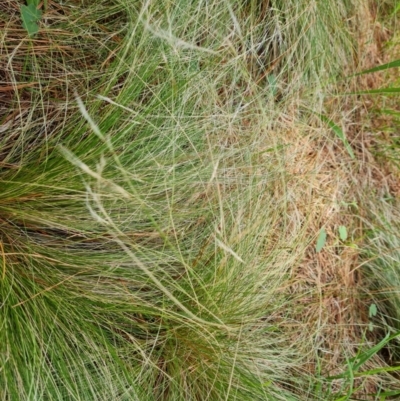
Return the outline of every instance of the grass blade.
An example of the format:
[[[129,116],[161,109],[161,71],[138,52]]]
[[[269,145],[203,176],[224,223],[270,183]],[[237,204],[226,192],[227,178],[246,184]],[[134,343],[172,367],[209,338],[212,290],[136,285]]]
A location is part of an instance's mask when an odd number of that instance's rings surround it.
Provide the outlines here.
[[[395,68],[400,67],[400,59],[398,59],[385,64],[380,65],[376,67],[366,70],[360,72],[354,75],[361,75],[375,72],[389,69],[391,68]]]
[[[352,159],[356,158],[355,157],[355,156],[351,147],[351,146],[348,141],[345,134],[342,129],[338,126],[331,120],[325,116],[321,114],[317,114],[323,122],[325,122],[332,130],[336,135],[343,143],[347,151]]]
[[[353,95],[372,94],[391,94],[400,93],[400,87],[387,87],[385,88],[373,89],[371,90],[354,92],[346,93],[349,95]]]

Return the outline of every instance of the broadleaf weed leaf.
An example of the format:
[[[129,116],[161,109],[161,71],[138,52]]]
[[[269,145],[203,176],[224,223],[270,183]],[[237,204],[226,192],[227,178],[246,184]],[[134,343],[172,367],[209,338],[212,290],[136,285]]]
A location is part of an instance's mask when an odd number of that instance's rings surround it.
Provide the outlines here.
[[[37,22],[42,18],[42,12],[38,9],[36,5],[31,2],[29,5],[21,5],[21,14],[22,22],[24,29],[28,32],[29,36],[34,36],[39,30],[39,26]]]
[[[36,9],[39,5],[40,1],[41,0],[27,0],[27,4],[28,6],[32,5],[35,6]]]

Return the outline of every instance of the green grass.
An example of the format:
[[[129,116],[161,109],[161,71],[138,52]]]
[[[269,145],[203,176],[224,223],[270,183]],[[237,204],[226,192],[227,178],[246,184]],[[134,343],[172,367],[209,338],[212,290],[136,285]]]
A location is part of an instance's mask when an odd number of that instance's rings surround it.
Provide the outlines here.
[[[356,142],[362,129],[346,137],[344,129],[359,98],[330,96],[355,89],[343,81],[359,70],[353,59],[358,50],[356,18],[363,18],[358,1],[209,1],[47,1],[36,35],[28,37],[20,19],[19,2],[11,0],[1,6],[0,107],[0,401],[29,400],[299,400],[389,399],[399,391],[400,380],[388,367],[397,364],[397,337],[384,337],[399,331],[398,266],[396,204],[379,203],[380,192],[368,197],[370,188],[360,186],[365,155]],[[378,305],[375,318],[367,317],[371,303]],[[379,167],[374,159],[368,163],[369,172]]]

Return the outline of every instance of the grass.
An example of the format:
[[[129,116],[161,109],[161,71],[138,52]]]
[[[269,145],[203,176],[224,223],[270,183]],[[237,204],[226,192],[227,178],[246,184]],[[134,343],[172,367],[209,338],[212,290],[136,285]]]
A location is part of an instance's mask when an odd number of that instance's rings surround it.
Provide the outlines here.
[[[399,320],[398,223],[397,201],[398,167],[379,155],[396,156],[397,142],[383,134],[392,115],[378,110],[397,110],[395,98],[373,97],[371,93],[384,78],[396,87],[396,69],[374,71],[372,76],[354,74],[391,61],[399,39],[387,31],[395,28],[396,1],[386,1],[371,9],[365,1],[185,1],[46,1],[38,33],[29,38],[22,25],[18,0],[1,3],[0,110],[0,259],[0,400],[314,400],[395,400],[400,389],[397,372]],[[378,113],[383,122],[374,126],[373,113]],[[377,132],[380,140],[371,141],[369,131]],[[343,94],[369,91],[364,97]],[[372,303],[377,309],[375,316],[369,314]]]

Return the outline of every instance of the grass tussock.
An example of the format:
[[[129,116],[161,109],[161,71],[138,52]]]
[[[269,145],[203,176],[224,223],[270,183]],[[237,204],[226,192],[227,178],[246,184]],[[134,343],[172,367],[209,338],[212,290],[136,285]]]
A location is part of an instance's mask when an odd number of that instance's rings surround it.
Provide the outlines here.
[[[393,0],[373,7],[364,1],[185,1],[50,1],[44,2],[39,34],[29,38],[21,25],[19,1],[10,0],[0,4],[0,158],[0,400],[314,400],[389,399],[400,394],[400,382],[397,375],[399,318],[398,226],[395,164],[382,159],[382,153],[396,160],[397,139],[372,123],[372,113],[381,111],[382,120],[397,117],[395,101],[383,97],[336,95],[375,88],[398,79],[393,71],[357,76],[351,75],[380,63],[397,52]],[[317,252],[315,248],[321,231],[327,236]],[[379,130],[379,141],[371,141],[371,129]]]

